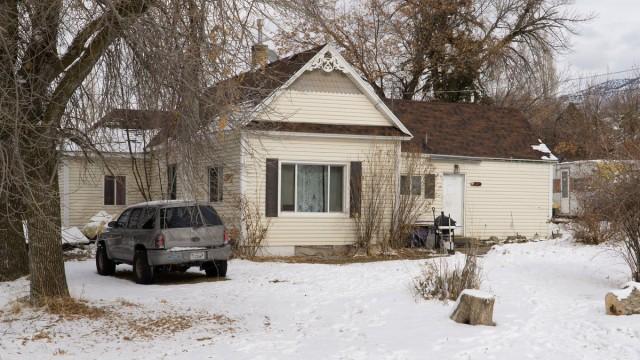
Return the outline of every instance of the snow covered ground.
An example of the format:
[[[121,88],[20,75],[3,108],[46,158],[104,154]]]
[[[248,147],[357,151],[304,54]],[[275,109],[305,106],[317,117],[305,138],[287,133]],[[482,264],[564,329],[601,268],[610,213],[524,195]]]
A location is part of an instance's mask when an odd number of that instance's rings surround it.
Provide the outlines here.
[[[484,290],[496,295],[495,327],[471,326],[454,323],[448,317],[455,304],[416,299],[411,292],[411,279],[418,274],[424,261],[394,261],[340,265],[261,263],[235,260],[230,263],[228,280],[214,281],[195,273],[163,277],[157,285],[143,286],[134,284],[128,267],[120,265],[117,277],[97,276],[93,261],[67,262],[67,274],[72,295],[116,312],[116,318],[92,320],[62,320],[24,310],[15,316],[9,309],[10,300],[28,293],[28,285],[25,279],[0,285],[0,359],[236,359],[640,359],[640,315],[622,317],[606,316],[604,306],[604,294],[629,280],[626,267],[618,255],[602,247],[577,245],[567,239],[498,246],[483,258]],[[186,319],[167,331],[162,322],[153,320],[167,313]],[[148,326],[164,326],[162,331],[143,333],[124,318]]]

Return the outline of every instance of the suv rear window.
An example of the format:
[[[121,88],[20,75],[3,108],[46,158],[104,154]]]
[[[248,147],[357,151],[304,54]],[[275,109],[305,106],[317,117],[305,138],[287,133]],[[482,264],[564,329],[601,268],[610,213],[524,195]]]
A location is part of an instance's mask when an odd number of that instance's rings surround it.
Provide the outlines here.
[[[161,209],[161,228],[180,228],[204,226],[211,226],[222,225],[222,221],[217,214],[214,209],[208,206],[189,206],[185,207],[173,207]]]

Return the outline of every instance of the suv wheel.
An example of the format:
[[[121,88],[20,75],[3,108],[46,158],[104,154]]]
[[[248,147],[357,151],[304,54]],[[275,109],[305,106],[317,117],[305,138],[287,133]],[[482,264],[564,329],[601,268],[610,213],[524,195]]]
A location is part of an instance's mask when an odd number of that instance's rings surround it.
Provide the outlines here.
[[[98,274],[105,276],[112,275],[115,273],[116,264],[111,260],[108,257],[105,245],[103,243],[99,243],[97,247],[96,256],[96,266]]]
[[[227,272],[227,261],[225,260],[213,260],[215,261],[205,264],[204,269],[208,277],[225,277]]]
[[[140,284],[149,284],[153,283],[155,274],[154,267],[148,264],[147,254],[145,250],[136,250],[134,257],[133,271],[134,273],[135,281]]]

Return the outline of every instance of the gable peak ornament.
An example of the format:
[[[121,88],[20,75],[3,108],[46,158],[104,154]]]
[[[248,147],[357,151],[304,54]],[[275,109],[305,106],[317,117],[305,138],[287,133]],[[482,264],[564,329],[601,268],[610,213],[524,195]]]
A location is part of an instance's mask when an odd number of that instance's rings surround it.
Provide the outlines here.
[[[320,69],[327,73],[331,72],[335,70],[345,73],[347,72],[346,68],[341,63],[338,58],[333,55],[329,50],[317,57],[311,64],[309,71]]]

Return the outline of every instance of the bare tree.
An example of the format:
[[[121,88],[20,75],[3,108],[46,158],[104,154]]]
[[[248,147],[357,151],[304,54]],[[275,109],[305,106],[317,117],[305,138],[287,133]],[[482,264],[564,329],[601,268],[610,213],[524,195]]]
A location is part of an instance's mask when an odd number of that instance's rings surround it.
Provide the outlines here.
[[[70,142],[87,154],[87,159],[92,161],[90,155],[103,156],[91,137],[92,125],[112,108],[154,109],[180,112],[181,130],[173,134],[170,127],[163,128],[167,139],[182,140],[191,150],[203,145],[194,137],[218,139],[215,119],[223,115],[228,99],[202,101],[205,87],[229,76],[246,64],[246,56],[238,56],[241,48],[246,52],[251,33],[247,30],[254,1],[154,0],[119,0],[87,2],[57,0],[51,1],[3,1],[0,10],[0,57],[5,65],[0,72],[0,167],[2,171],[0,177],[0,234],[6,239],[0,247],[0,272],[13,278],[24,274],[26,266],[22,225],[26,225],[29,243],[29,269],[31,273],[31,296],[34,302],[46,297],[68,296],[60,239],[60,204],[57,179],[59,161],[62,152]],[[138,174],[139,187],[149,180],[145,163]],[[181,151],[185,160],[197,152]]]
[[[342,48],[344,55],[362,74],[380,96],[409,99],[422,99],[433,98],[449,101],[463,101],[476,100],[490,92],[498,74],[517,73],[533,76],[548,57],[567,47],[565,35],[572,32],[574,23],[585,20],[567,11],[568,0],[414,0],[408,1],[386,0],[368,0],[361,3],[309,1],[295,1],[295,7],[289,7],[289,11],[302,16],[283,15],[276,20],[284,22],[276,38],[283,49],[294,49],[324,42],[328,39]]]

